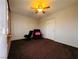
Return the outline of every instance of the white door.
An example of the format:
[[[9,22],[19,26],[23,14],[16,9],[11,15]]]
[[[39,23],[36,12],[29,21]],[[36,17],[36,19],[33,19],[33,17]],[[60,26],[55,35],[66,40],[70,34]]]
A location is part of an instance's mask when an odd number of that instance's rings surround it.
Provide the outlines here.
[[[0,59],[7,59],[7,0],[0,0]]]

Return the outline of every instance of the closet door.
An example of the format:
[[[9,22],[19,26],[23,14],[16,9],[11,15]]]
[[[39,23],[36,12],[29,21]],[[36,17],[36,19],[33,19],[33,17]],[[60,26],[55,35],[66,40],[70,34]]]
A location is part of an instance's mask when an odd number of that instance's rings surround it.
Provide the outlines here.
[[[46,37],[52,40],[56,39],[55,38],[55,20],[48,19],[46,22],[45,32],[46,31],[45,33]]]
[[[44,37],[46,38],[53,39],[51,40],[55,39],[55,20],[52,20],[51,16],[50,18],[49,18],[42,20],[41,20],[40,24],[41,22],[40,27],[40,28],[42,32]]]

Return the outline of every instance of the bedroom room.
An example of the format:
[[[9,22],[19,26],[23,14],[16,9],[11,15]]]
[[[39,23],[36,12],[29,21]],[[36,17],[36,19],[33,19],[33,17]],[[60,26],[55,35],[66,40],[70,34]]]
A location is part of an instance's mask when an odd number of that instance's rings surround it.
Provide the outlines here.
[[[6,4],[5,4],[5,0],[0,2],[4,2],[4,4],[7,5],[7,11],[8,9],[7,17],[8,21],[5,23],[5,20],[3,24],[7,24],[7,26],[4,25],[5,28],[7,32],[7,40],[1,41],[4,43],[2,46],[7,44],[4,42],[8,41],[7,42],[8,49],[5,50],[4,53],[3,52],[0,54],[0,58],[3,59],[34,59],[78,59],[78,0],[7,0]],[[1,46],[2,50],[1,49],[0,52],[4,50],[3,46],[2,48]],[[3,19],[5,17],[4,15]],[[5,46],[4,46],[5,48],[7,47]],[[6,51],[7,50],[7,53]]]

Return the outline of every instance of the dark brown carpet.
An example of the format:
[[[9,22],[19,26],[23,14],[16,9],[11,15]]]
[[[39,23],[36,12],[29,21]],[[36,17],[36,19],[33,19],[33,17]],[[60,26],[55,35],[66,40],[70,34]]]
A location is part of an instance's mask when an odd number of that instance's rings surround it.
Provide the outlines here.
[[[78,49],[74,47],[69,46],[55,42],[55,41],[47,39],[42,39],[40,40],[33,40],[29,41],[23,40],[12,41],[11,47],[9,52],[8,59],[78,59]]]

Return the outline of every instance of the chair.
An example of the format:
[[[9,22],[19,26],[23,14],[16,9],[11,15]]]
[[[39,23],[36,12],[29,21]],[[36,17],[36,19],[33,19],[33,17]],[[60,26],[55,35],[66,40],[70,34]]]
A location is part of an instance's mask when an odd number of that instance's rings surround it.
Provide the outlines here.
[[[28,35],[24,35],[25,39],[29,40],[32,39],[32,35],[33,31],[30,31]]]
[[[42,38],[42,34],[40,30],[41,29],[34,29],[33,34],[33,39],[42,39],[43,37]]]

